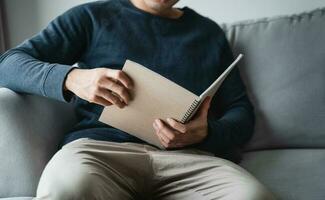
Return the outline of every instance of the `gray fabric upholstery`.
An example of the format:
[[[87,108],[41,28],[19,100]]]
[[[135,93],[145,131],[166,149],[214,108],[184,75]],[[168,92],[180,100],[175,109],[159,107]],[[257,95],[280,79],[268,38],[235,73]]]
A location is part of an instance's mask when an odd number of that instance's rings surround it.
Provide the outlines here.
[[[10,90],[4,88],[0,88],[0,161],[0,197],[25,196],[34,196],[39,177],[44,167],[50,158],[55,152],[62,135],[73,122],[73,113],[70,107],[59,102],[46,99],[42,97],[27,95],[20,95]]]
[[[325,176],[325,172],[324,168],[325,164],[325,149],[290,149],[285,150],[271,150],[255,152],[251,152],[244,155],[244,160],[241,165],[263,182],[280,200],[321,200],[325,199],[325,185],[324,180]]]
[[[231,26],[227,24],[223,26],[236,54],[242,51],[246,56],[240,67],[241,74],[248,88],[250,97],[256,107],[257,122],[254,136],[247,148],[248,150],[258,149],[298,147],[325,147],[325,61],[325,8],[316,10],[312,12],[288,17],[283,17],[238,23]]]

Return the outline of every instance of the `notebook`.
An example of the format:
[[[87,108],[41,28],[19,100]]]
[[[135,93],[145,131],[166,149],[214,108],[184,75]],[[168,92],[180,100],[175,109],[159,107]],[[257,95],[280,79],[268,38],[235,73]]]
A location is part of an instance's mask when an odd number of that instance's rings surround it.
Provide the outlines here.
[[[129,77],[134,81],[134,88],[129,91],[132,99],[127,106],[122,109],[118,108],[116,105],[106,106],[100,116],[99,121],[121,130],[137,137],[159,148],[164,149],[157,136],[156,135],[152,125],[154,120],[158,118],[166,122],[167,117],[173,118],[183,123],[188,122],[196,112],[204,99],[208,96],[213,97],[224,80],[227,76],[240,60],[243,56],[241,53],[235,60],[200,96],[198,96],[168,79],[153,71],[133,61],[127,60],[124,65],[122,71],[126,72]]]

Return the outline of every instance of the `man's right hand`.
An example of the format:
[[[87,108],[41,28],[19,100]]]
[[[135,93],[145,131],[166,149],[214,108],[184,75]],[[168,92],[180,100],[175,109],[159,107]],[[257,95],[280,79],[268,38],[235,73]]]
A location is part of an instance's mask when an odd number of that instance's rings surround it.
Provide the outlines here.
[[[128,77],[126,73],[120,70],[115,70],[106,68],[84,69],[75,68],[69,72],[66,79],[65,84],[64,90],[68,90],[70,91],[79,97],[91,103],[99,104],[105,106],[109,106],[113,104],[121,108],[128,104],[131,99],[130,94],[128,90],[133,88],[133,84],[132,80]]]

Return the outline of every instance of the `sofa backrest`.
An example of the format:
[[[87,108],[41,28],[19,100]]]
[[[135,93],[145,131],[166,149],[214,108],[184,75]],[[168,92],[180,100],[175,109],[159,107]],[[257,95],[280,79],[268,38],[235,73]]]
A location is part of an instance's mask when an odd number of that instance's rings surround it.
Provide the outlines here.
[[[240,71],[243,79],[246,84],[249,96],[255,106],[255,111],[257,119],[253,138],[247,146],[245,150],[255,150],[275,148],[311,148],[325,147],[325,8],[321,8],[310,12],[297,15],[279,17],[254,21],[249,21],[232,24],[223,24],[222,27],[225,31],[235,55],[242,52],[246,56],[240,66]]]

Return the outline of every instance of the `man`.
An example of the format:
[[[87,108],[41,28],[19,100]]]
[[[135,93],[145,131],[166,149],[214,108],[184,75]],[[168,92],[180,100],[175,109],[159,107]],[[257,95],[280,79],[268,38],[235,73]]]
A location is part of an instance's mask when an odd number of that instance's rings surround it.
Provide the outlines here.
[[[158,119],[153,122],[153,131],[168,150],[164,151],[148,144],[126,133],[97,121],[104,106],[117,106],[122,109],[131,101],[130,92],[134,84],[132,78],[120,70],[127,58],[148,67],[198,95],[216,79],[234,59],[224,34],[218,25],[187,7],[178,9],[173,7],[177,0],[113,0],[88,3],[71,9],[56,19],[42,32],[15,48],[5,53],[0,60],[0,85],[18,91],[36,94],[66,102],[74,101],[79,122],[64,138],[61,149],[56,153],[46,167],[41,177],[37,191],[37,199],[67,200],[74,199],[111,199],[115,200],[134,199],[191,199],[252,200],[273,199],[272,195],[253,177],[241,167],[220,157],[233,159],[234,152],[247,142],[253,132],[254,120],[253,108],[245,92],[245,87],[240,78],[238,69],[234,69],[224,83],[215,97],[206,99],[193,119],[184,125],[173,119]],[[80,67],[73,67],[73,63],[78,63]]]

